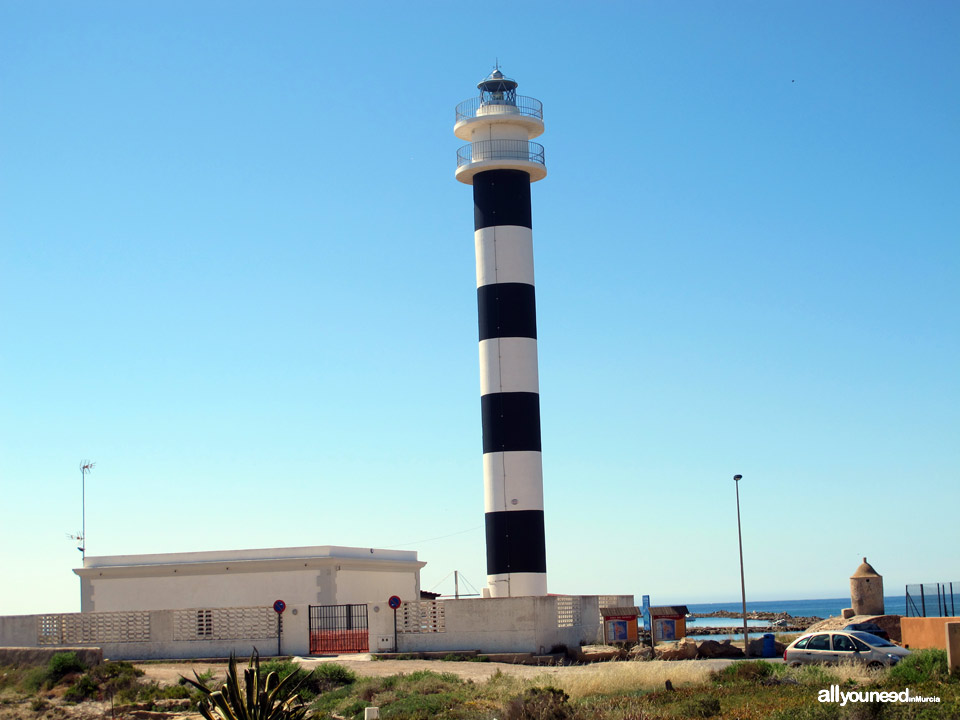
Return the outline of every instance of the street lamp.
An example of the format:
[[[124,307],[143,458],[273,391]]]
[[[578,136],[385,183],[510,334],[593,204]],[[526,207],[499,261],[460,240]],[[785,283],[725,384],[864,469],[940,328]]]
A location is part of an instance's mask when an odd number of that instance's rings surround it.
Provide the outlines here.
[[[733,477],[735,482],[736,492],[738,535],[740,565],[741,585],[743,624],[744,646],[744,651],[745,657],[748,657],[748,641],[747,620],[745,592],[742,541],[739,500],[739,482],[742,478],[742,475],[738,474]]]

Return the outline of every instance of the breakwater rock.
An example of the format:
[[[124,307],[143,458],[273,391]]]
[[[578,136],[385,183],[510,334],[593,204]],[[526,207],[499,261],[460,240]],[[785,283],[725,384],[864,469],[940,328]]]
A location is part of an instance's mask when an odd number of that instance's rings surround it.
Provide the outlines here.
[[[763,620],[774,621],[783,620],[793,624],[804,624],[809,625],[823,619],[817,616],[801,617],[794,617],[784,611],[779,613],[771,612],[750,611],[746,615],[747,620]],[[742,613],[722,610],[718,610],[710,613],[692,613],[693,618],[723,618],[738,619],[742,617]]]
[[[706,625],[702,626],[696,624],[687,624],[686,629],[687,635],[694,635],[698,636],[707,635],[716,635],[727,634],[738,635],[742,633],[742,626],[735,626],[715,627]],[[748,627],[748,633],[752,635],[757,634],[787,632],[802,632],[806,630],[808,626],[806,623],[795,623],[788,621],[785,625],[753,626]]]

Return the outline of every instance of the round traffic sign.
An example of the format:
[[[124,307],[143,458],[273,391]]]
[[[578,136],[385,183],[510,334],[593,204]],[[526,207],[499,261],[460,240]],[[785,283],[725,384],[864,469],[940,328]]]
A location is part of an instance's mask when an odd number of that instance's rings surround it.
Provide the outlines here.
[[[286,605],[283,600],[276,600],[273,605],[273,609],[279,614],[284,612]]]
[[[401,606],[401,598],[395,595],[389,598],[388,603],[389,607],[395,610]]]

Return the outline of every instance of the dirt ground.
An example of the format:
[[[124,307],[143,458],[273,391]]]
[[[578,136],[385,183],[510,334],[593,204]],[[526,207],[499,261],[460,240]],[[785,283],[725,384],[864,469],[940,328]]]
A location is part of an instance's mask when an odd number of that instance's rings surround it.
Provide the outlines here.
[[[323,662],[334,662],[350,669],[360,676],[377,677],[426,670],[455,674],[462,678],[477,681],[484,681],[499,671],[505,674],[528,679],[539,677],[582,675],[591,675],[601,672],[610,663],[566,666],[535,666],[490,662],[412,660],[372,660],[370,656],[353,654],[319,658],[292,658],[308,670]],[[183,674],[192,678],[194,668],[198,674],[214,668],[217,678],[225,674],[226,662],[189,661],[177,663],[146,663],[138,665],[146,674],[144,679],[157,681],[163,684],[175,684]],[[734,660],[716,659],[683,662],[702,664],[713,670],[729,665]],[[664,661],[653,661],[644,665],[658,664]]]
[[[308,671],[323,662],[334,662],[351,670],[360,676],[378,677],[425,670],[455,674],[465,679],[483,682],[498,671],[520,677],[531,678],[560,671],[568,671],[575,668],[536,666],[527,666],[512,664],[489,662],[409,660],[372,660],[369,655],[357,655],[353,654],[322,658],[292,658]],[[225,674],[226,662],[189,661],[176,663],[152,663],[137,664],[145,673],[144,680],[154,680],[163,684],[176,684],[182,675],[192,678],[194,668],[198,674],[214,668],[217,678]],[[241,668],[246,664],[240,660]]]

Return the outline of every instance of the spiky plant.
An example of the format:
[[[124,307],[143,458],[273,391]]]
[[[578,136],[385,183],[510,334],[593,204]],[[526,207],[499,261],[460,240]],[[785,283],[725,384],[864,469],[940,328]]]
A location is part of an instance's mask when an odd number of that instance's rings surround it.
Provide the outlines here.
[[[183,679],[198,689],[204,696],[199,703],[199,711],[206,720],[302,720],[309,710],[297,693],[301,685],[310,675],[298,680],[299,673],[293,673],[281,681],[276,672],[268,672],[265,677],[260,674],[259,654],[255,649],[244,672],[242,682],[239,675],[235,655],[231,654],[225,681],[219,690],[210,687],[194,672],[195,680]]]

